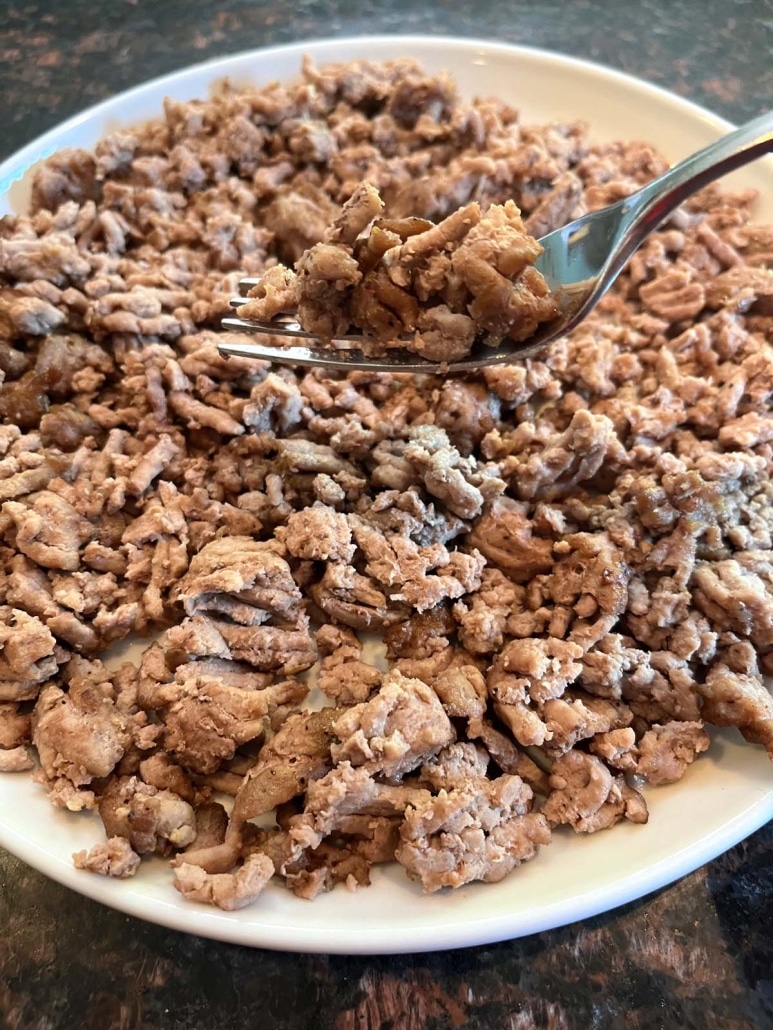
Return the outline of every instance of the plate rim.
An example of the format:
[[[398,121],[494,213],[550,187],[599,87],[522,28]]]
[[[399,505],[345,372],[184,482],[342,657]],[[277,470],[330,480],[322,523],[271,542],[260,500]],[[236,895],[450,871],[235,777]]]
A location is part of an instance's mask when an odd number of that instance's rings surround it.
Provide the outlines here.
[[[122,889],[127,882],[83,874],[62,858],[47,851],[0,819],[0,846],[47,877],[80,894],[123,913],[173,929],[238,944],[304,953],[354,954],[404,954],[473,946],[526,936],[614,910],[624,904],[644,898],[725,852],[773,818],[773,792],[771,788],[718,828],[650,867],[629,873],[611,889],[595,888],[570,898],[553,900],[532,913],[520,913],[520,923],[514,931],[509,914],[494,914],[473,922],[454,920],[386,932],[368,927],[344,940],[344,934],[306,926],[301,929],[262,922],[255,907],[256,921],[236,921],[230,914],[191,903],[184,920],[170,881],[170,903],[144,898],[141,891]],[[362,45],[382,51],[402,44],[413,50],[466,53],[478,48],[511,61],[523,56],[612,83],[616,82],[700,120],[716,133],[730,129],[732,123],[696,103],[631,74],[591,60],[541,48],[464,36],[365,33],[328,38],[314,38],[268,47],[253,48],[205,60],[153,78],[104,99],[58,123],[18,149],[0,162],[0,197],[5,197],[13,183],[35,162],[47,156],[63,135],[96,120],[104,120],[117,105],[171,95],[204,74],[212,82],[229,74],[228,69],[249,59],[275,61],[305,54],[324,60],[341,60],[334,51]],[[485,885],[472,885],[471,890],[487,889]],[[386,59],[384,53],[373,55],[375,59]]]

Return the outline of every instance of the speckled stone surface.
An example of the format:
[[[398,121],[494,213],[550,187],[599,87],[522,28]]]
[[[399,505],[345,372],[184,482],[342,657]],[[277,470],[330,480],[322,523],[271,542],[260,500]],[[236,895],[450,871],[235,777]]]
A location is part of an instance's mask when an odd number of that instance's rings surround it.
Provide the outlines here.
[[[601,917],[519,941],[449,953],[376,959],[291,955],[250,950],[186,936],[125,917],[66,891],[0,850],[0,1027],[4,1030],[264,1030],[617,1030],[767,1030],[773,1026],[773,827],[769,826],[724,856],[659,894]],[[426,0],[273,0],[163,0],[77,0],[4,3],[0,1],[0,158],[85,106],[146,79],[207,58],[256,46],[327,36],[386,32],[471,35],[543,47],[601,61],[677,91],[737,122],[761,112],[773,103],[773,0],[545,0],[541,2]]]

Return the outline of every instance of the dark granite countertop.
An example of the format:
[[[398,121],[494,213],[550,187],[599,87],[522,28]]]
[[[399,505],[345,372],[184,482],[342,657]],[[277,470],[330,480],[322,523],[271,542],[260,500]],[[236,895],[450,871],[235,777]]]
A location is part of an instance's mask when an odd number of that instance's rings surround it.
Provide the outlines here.
[[[255,951],[188,936],[134,920],[72,894],[0,850],[0,1027],[10,1030],[225,1030],[248,1027],[295,1030],[415,1030],[468,1027],[477,1030],[598,1030],[694,1028],[698,1030],[744,1030],[773,1027],[773,827],[768,826],[732,851],[658,894],[603,916],[523,940],[443,954],[377,958],[307,956]],[[326,36],[386,32],[469,35],[537,46],[598,60],[686,95],[739,122],[769,107],[773,96],[773,2],[769,0],[553,0],[477,0],[476,4],[444,0],[273,0],[116,0],[9,2],[0,2],[0,158],[84,106],[154,76],[206,58],[257,46]]]

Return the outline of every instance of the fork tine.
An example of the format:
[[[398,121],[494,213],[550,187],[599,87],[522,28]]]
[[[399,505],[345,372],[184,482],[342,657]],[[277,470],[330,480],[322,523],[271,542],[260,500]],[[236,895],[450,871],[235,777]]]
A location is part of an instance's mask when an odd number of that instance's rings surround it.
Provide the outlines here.
[[[279,322],[268,320],[248,320],[236,318],[223,318],[221,322],[223,328],[242,332],[269,335],[279,335],[312,340],[317,338],[314,334],[304,331],[297,321]]]
[[[221,324],[225,328],[242,332],[269,335],[279,335],[311,340],[320,340],[318,335],[304,330],[298,322],[289,315],[284,317],[280,316],[270,320],[229,318],[222,319]],[[362,334],[347,334],[345,338],[332,341],[338,345],[345,344],[362,342],[365,338]],[[238,298],[233,298],[230,305],[238,309]]]
[[[420,358],[415,353],[404,348],[389,348],[381,357],[372,357],[356,346],[369,339],[362,334],[346,334],[331,341],[326,339],[323,347],[294,347],[272,346],[245,340],[244,344],[223,340],[217,344],[222,354],[265,360],[289,366],[323,367],[348,371],[356,370],[397,373],[453,374],[478,371],[483,367],[506,364],[535,357],[543,351],[546,342],[556,335],[552,322],[545,325],[526,341],[504,341],[494,348],[481,340],[464,360],[441,363]],[[254,336],[284,337],[323,344],[318,334],[305,331],[291,312],[269,319],[222,318],[221,324],[224,329]],[[259,277],[246,277],[239,281],[239,289],[245,293],[261,281]],[[238,311],[247,302],[245,295],[230,298],[230,306]]]
[[[246,297],[250,289],[251,289],[258,285],[261,280],[261,277],[243,277],[238,284],[238,288],[241,296]]]
[[[323,350],[298,346],[292,347],[274,347],[245,339],[244,343],[222,339],[217,345],[222,354],[263,360],[290,366],[323,367],[345,371],[362,371],[400,373],[430,373],[442,371],[441,366],[425,361],[416,361],[416,356],[401,350],[390,351],[390,359],[369,357],[358,349],[342,350]]]
[[[230,307],[236,309],[243,306],[249,302],[251,299],[245,296],[238,295],[230,297],[229,302]],[[261,321],[260,319],[255,321]]]

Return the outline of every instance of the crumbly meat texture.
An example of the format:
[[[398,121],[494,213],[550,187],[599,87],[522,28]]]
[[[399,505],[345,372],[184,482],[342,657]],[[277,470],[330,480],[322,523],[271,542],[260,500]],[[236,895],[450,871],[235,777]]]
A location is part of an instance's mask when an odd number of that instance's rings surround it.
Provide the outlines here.
[[[647,807],[641,794],[626,783],[622,777],[615,777],[598,757],[576,750],[570,750],[554,763],[549,780],[551,791],[539,811],[551,826],[569,824],[576,833],[591,833],[608,828],[624,817],[633,822],[647,822]]]
[[[75,658],[70,661],[68,689],[53,685],[46,686],[41,693],[34,710],[32,720],[32,741],[38,752],[42,773],[48,781],[66,780],[76,788],[91,784],[93,780],[109,778],[130,746],[141,725],[118,703],[114,686],[98,661],[91,663]]]
[[[419,881],[426,892],[433,892],[444,887],[459,887],[472,881],[496,882],[504,878],[518,865],[535,857],[540,846],[550,843],[550,829],[544,815],[531,811],[532,790],[517,776],[502,775],[496,781],[480,776],[466,779],[464,784],[448,790],[441,788],[437,795],[408,810],[401,828],[401,842],[395,855],[411,879]]]
[[[73,862],[76,868],[119,879],[125,879],[134,876],[141,862],[141,857],[132,849],[128,840],[123,836],[110,837],[104,844],[96,844],[89,851],[83,850],[73,854]]]
[[[297,310],[301,327],[329,341],[353,328],[364,334],[363,350],[372,355],[382,354],[391,346],[401,346],[433,362],[455,362],[467,356],[477,338],[494,347],[507,337],[520,342],[532,336],[540,325],[558,317],[559,306],[541,273],[533,266],[543,249],[527,231],[515,201],[489,205],[484,212],[476,201],[466,205],[436,224],[416,218],[393,219],[376,217],[385,205],[373,184],[361,182],[319,242],[300,256],[293,270],[280,265],[270,268],[261,282],[252,288],[239,314],[244,318],[269,319],[279,313]]]
[[[731,726],[773,755],[773,704],[765,679],[773,670],[773,374],[770,228],[752,224],[753,194],[710,187],[692,198],[647,240],[589,319],[537,359],[459,377],[291,370],[219,355],[220,321],[241,275],[263,276],[265,314],[299,306],[327,333],[360,316],[378,343],[406,328],[427,355],[450,361],[482,326],[490,341],[548,310],[533,271],[534,237],[631,192],[664,170],[666,162],[646,143],[594,143],[584,125],[524,125],[513,108],[494,100],[461,101],[448,77],[429,77],[411,61],[304,68],[300,81],[259,90],[226,86],[208,101],[166,102],[162,119],[100,141],[93,155],[66,150],[37,168],[30,212],[0,221],[0,768],[31,774],[61,809],[100,812],[109,838],[91,865],[119,869],[128,852],[172,856],[188,892],[209,903],[254,897],[270,872],[247,864],[260,851],[286,886],[305,898],[343,882],[367,884],[371,864],[396,855],[428,889],[500,873],[537,850],[555,824],[587,833],[647,817],[646,802],[624,777],[671,782],[704,752],[713,725]],[[99,655],[131,634],[154,634],[139,667],[105,668]],[[307,671],[319,660],[318,685],[336,707],[307,712]],[[538,796],[533,808],[504,797],[518,778]],[[368,631],[383,637],[386,655],[365,650]],[[231,817],[211,798],[214,790],[235,798]],[[255,827],[274,809],[276,829]]]
[[[394,669],[384,680],[378,692],[369,701],[351,707],[334,723],[332,729],[338,739],[331,747],[331,756],[335,762],[348,761],[373,773],[378,773],[389,781],[397,781],[455,739],[455,731],[436,692],[421,680],[408,678]]]
[[[140,855],[156,852],[167,854],[190,844],[196,839],[196,822],[194,809],[178,795],[168,790],[160,790],[145,783],[136,776],[118,778],[101,797],[99,803],[99,812],[108,838],[121,837],[127,840],[135,852]]]
[[[241,867],[232,873],[209,874],[198,866],[185,863],[178,865],[174,871],[174,886],[187,900],[203,902],[227,911],[237,910],[254,902],[263,890],[274,873],[274,865],[266,855],[255,854],[249,857]]]

